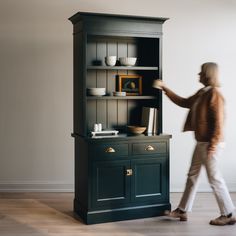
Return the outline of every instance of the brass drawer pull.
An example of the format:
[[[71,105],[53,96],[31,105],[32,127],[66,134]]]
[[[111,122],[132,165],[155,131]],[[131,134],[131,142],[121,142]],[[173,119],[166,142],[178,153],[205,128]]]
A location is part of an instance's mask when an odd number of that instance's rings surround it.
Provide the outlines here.
[[[116,150],[111,147],[109,147],[104,151],[107,153],[114,153],[115,151]]]
[[[144,149],[147,151],[154,151],[155,149],[153,146],[149,145]]]
[[[127,169],[126,172],[126,176],[132,176],[133,172],[132,169]]]

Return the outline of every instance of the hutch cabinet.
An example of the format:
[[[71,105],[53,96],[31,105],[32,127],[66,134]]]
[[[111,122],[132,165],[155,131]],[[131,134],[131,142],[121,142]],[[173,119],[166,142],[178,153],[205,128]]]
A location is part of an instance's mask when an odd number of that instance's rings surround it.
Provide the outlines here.
[[[162,134],[162,92],[152,88],[153,79],[162,79],[162,25],[166,19],[162,18],[104,14],[79,12],[68,19],[73,23],[74,67],[74,90],[73,101],[74,117],[73,136],[75,140],[75,187],[74,212],[82,218],[86,224],[105,222],[163,215],[163,212],[171,207],[169,201],[169,140],[172,136]],[[126,125],[140,125],[142,107],[153,107],[158,109],[157,124],[157,134],[149,135],[144,134],[134,135],[127,133]],[[142,95],[118,97],[111,94],[117,89],[117,75],[142,75]],[[137,57],[137,62],[135,66],[123,66],[118,64],[114,66],[107,66],[104,59],[106,56],[129,57]],[[114,136],[100,137],[90,137],[95,123],[101,123],[104,129],[118,130],[119,134]],[[91,96],[87,95],[87,88],[106,87],[106,96]]]

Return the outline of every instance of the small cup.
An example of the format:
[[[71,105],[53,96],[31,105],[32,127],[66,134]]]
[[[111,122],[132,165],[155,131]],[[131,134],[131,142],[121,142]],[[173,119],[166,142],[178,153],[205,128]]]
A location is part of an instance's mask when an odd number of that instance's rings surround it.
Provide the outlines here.
[[[94,124],[94,132],[98,132],[98,130],[99,132],[98,127],[99,129],[98,124]]]
[[[163,90],[162,86],[163,84],[162,80],[158,79],[157,79],[153,81],[153,83],[152,87],[158,89]]]
[[[107,66],[115,66],[117,59],[117,57],[115,56],[109,56],[105,57],[105,62]]]
[[[101,132],[102,130],[102,124],[100,122],[98,125],[98,132]]]

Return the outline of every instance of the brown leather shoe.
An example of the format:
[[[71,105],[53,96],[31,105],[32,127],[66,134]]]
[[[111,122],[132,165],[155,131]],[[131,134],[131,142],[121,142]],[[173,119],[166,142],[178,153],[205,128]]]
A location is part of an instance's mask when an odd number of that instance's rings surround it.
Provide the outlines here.
[[[225,225],[232,225],[236,223],[236,221],[235,217],[231,216],[232,217],[223,216],[223,215],[215,219],[210,221],[209,223],[212,225],[224,226]]]
[[[169,217],[178,219],[179,217],[180,221],[187,221],[187,214],[186,212],[182,212],[181,210],[177,208],[178,209],[174,209],[176,210],[169,212],[171,211],[165,211],[164,215]]]

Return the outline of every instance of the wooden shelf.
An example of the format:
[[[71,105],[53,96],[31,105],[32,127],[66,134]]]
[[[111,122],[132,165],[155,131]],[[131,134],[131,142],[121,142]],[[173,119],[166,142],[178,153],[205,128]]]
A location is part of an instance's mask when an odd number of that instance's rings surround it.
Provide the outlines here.
[[[87,100],[106,100],[110,99],[117,100],[123,99],[124,100],[148,100],[157,99],[157,96],[122,96],[124,97],[120,96],[87,96]]]
[[[158,70],[158,67],[154,67],[138,66],[87,66],[87,69],[93,70],[91,69],[98,70],[154,70],[152,71]]]

